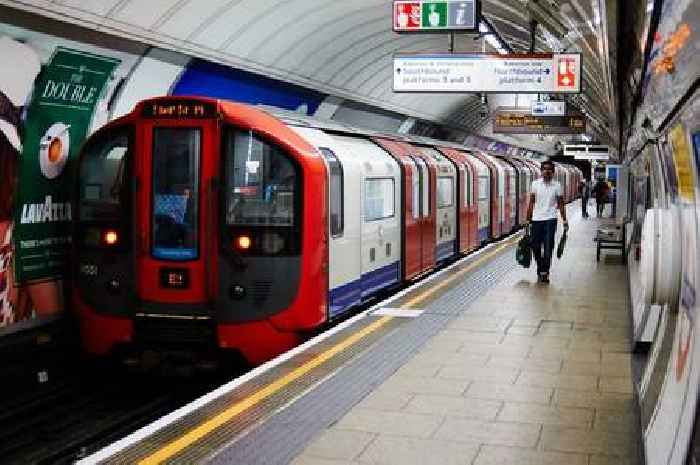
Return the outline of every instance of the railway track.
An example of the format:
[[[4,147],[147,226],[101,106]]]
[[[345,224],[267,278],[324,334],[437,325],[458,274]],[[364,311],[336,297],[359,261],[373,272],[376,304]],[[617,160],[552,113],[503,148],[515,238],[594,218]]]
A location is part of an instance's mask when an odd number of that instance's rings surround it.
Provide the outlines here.
[[[4,399],[0,406],[0,455],[4,464],[22,465],[27,464],[47,465],[68,464],[130,433],[209,391],[227,380],[223,374],[174,378],[154,377],[130,373],[126,373],[124,369],[115,369],[90,367],[68,377],[61,382],[33,392]]]

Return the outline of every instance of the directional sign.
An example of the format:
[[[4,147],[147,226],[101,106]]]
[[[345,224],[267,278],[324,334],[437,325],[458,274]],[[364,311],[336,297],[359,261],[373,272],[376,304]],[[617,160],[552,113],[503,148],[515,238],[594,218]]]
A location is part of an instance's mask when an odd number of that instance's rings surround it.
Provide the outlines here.
[[[567,156],[574,156],[575,159],[588,160],[608,160],[610,157],[610,151],[609,146],[601,145],[570,145],[564,145],[563,155]]]
[[[474,53],[470,54],[432,55],[395,55],[393,60],[394,70],[394,92],[449,92],[482,93],[486,92],[501,93],[579,93],[581,89],[581,55],[577,53],[573,54],[552,54],[548,53],[528,54],[511,54],[507,55]]]
[[[393,11],[393,30],[400,33],[409,32],[474,32],[478,30],[480,4],[479,0],[447,0],[439,1],[417,0],[395,0]]]
[[[493,128],[493,133],[542,134],[573,134],[585,132],[586,122],[584,115],[548,116],[538,116],[532,115],[525,111],[499,110],[496,113]]]
[[[562,116],[566,114],[566,102],[562,101],[536,101],[531,103],[531,115],[554,116]]]

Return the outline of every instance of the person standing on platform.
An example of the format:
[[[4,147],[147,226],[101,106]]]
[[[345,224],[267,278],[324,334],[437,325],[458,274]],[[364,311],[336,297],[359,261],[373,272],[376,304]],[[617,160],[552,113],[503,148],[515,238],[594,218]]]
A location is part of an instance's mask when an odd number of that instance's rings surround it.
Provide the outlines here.
[[[554,247],[557,222],[557,207],[559,210],[563,221],[564,231],[568,230],[568,224],[562,194],[562,189],[560,183],[553,179],[555,169],[553,161],[545,161],[541,163],[542,177],[533,181],[531,190],[530,199],[527,215],[527,219],[531,226],[531,243],[535,259],[537,264],[538,282],[549,283],[549,274]]]
[[[605,204],[608,200],[609,191],[610,189],[608,183],[604,179],[600,178],[596,183],[593,188],[592,192],[596,199],[597,215],[598,218],[602,217],[605,206]]]
[[[589,184],[587,180],[583,179],[580,184],[579,188],[581,197],[582,215],[584,219],[588,218],[589,216],[587,212],[587,208],[590,195],[590,188]]]

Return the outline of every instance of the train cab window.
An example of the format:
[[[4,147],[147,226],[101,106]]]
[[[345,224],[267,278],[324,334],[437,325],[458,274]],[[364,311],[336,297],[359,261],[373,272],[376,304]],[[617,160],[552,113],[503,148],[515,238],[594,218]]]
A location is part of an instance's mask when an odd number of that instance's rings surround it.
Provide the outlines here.
[[[393,217],[395,213],[394,205],[395,195],[395,187],[393,178],[370,178],[365,180],[365,195],[364,199],[365,217],[365,221],[374,221]]]
[[[330,222],[331,236],[338,237],[343,235],[344,227],[343,198],[343,171],[342,166],[336,156],[330,149],[324,148],[319,149],[328,163],[330,179]]]
[[[79,170],[79,217],[81,221],[104,221],[111,222],[120,221],[128,209],[130,186],[127,168],[129,161],[129,148],[132,144],[132,132],[131,128],[124,127],[107,131],[103,134],[92,139],[84,149]]]
[[[226,198],[226,220],[229,225],[250,226],[293,226],[295,218],[295,196],[297,181],[297,174],[293,163],[279,147],[269,144],[251,131],[234,131],[227,136],[226,147],[225,173],[227,193]]]
[[[437,188],[437,194],[438,208],[443,208],[448,207],[453,205],[454,195],[454,179],[451,177],[442,176],[438,177]]]
[[[221,201],[221,214],[225,225],[221,242],[223,248],[231,241],[232,236],[241,233],[251,235],[252,241],[250,247],[238,252],[253,256],[265,256],[296,255],[300,253],[301,241],[302,180],[301,169],[286,151],[252,131],[225,127],[222,145],[222,173],[223,185]]]
[[[198,206],[199,172],[201,145],[201,131],[196,128],[172,128],[160,127],[154,129],[152,159],[153,166],[152,251],[154,257],[166,260],[189,260],[196,259],[198,255]]]

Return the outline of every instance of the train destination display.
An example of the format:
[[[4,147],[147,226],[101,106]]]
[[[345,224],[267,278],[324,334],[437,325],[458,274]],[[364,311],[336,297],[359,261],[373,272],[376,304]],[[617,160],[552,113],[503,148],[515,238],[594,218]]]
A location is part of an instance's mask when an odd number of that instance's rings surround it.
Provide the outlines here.
[[[493,133],[528,134],[573,134],[584,133],[586,129],[586,121],[585,116],[577,114],[573,114],[561,116],[533,115],[526,111],[498,110],[495,115],[493,126]]]
[[[482,92],[505,93],[579,93],[581,89],[581,54],[564,54],[539,53],[535,54],[506,54],[474,53],[472,54],[434,54],[427,55],[411,54],[398,54],[394,56],[394,79],[393,88],[395,92],[460,92],[471,93]]]

